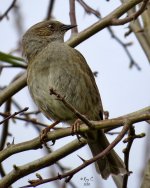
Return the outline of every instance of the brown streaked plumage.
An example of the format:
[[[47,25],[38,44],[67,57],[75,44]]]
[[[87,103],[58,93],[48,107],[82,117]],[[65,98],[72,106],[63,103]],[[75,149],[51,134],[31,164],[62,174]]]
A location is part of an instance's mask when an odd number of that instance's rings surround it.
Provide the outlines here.
[[[72,48],[65,44],[63,39],[65,32],[74,26],[65,25],[57,21],[45,21],[37,24],[33,26],[27,31],[23,37],[23,49],[24,53],[27,58],[28,62],[28,72],[27,81],[30,93],[34,101],[46,117],[50,119],[59,120],[67,123],[71,125],[76,121],[76,117],[62,102],[58,100],[53,96],[49,94],[49,88],[53,88],[60,94],[66,98],[64,99],[74,106],[80,113],[84,115],[90,120],[102,120],[103,114],[103,109],[101,100],[100,96],[93,74],[91,70],[86,62],[85,58],[76,50]],[[116,174],[125,173],[126,171],[123,163],[117,154],[113,150],[105,157],[97,161],[97,167],[98,171],[105,180],[111,174]],[[91,131],[86,134],[88,144],[93,154],[96,155],[102,151],[107,147],[109,143],[107,139],[102,131]]]

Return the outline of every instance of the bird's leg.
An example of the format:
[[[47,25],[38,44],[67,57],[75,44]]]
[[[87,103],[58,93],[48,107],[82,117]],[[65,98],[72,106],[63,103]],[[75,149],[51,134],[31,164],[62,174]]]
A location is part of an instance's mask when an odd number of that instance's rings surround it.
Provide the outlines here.
[[[103,111],[104,119],[106,119],[104,120],[109,119],[109,112],[107,111]]]
[[[72,135],[75,135],[76,134],[78,140],[80,141],[80,137],[81,138],[78,133],[78,132],[80,128],[81,123],[82,125],[82,121],[79,119],[78,119],[73,123],[72,128]]]
[[[72,125],[72,135],[76,134],[80,127],[80,124],[83,122],[79,119],[77,119]]]
[[[59,119],[58,121],[56,121],[49,126],[42,130],[42,132],[40,134],[40,139],[41,143],[45,143],[46,137],[47,137],[47,133],[51,131],[50,130],[54,128],[58,123],[60,123]]]

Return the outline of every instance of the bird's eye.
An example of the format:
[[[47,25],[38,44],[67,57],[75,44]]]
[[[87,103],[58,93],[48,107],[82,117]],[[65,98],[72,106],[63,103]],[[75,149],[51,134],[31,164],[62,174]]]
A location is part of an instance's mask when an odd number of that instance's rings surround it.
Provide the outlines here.
[[[51,24],[47,26],[51,29],[49,30],[54,30],[54,26],[55,25]]]

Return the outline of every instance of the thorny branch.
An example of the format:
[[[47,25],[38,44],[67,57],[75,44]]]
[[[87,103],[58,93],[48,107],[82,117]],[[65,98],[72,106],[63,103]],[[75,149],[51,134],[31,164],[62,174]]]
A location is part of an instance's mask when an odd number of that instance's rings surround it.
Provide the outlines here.
[[[129,178],[130,173],[133,173],[129,171],[129,156],[131,148],[131,147],[133,143],[134,138],[131,138],[128,142],[126,148],[123,150],[124,154],[124,160],[125,164],[128,174],[125,174],[123,178],[123,187],[121,188],[127,188],[128,176]],[[135,135],[135,131],[133,126],[131,126],[128,133],[128,137],[131,137]]]
[[[57,161],[72,153],[78,149],[84,146],[86,142],[85,139],[81,139],[80,142],[77,139],[73,141],[58,149],[52,153],[49,154],[45,156],[40,158],[41,159],[34,160],[31,162],[21,166],[13,165],[14,169],[1,180],[0,181],[0,187],[8,187],[17,180],[25,176],[42,168],[44,168],[53,164]],[[18,149],[21,147],[17,146],[19,147]],[[35,149],[37,149],[36,147]],[[40,139],[39,140],[40,142]],[[26,143],[27,145],[27,142]],[[40,144],[41,146],[41,143]]]
[[[92,123],[95,127],[96,130],[102,129],[107,130],[108,128],[112,128],[114,129],[119,127],[123,125],[125,119],[129,119],[131,121],[135,123],[148,120],[150,119],[150,107],[146,107],[146,108],[140,110],[133,113],[129,114],[116,118],[107,120],[99,121],[92,121]],[[40,136],[30,141],[18,144],[14,144],[3,150],[0,154],[0,162],[1,162],[12,155],[16,153],[17,153],[28,150],[33,149],[41,148]],[[69,128],[61,129],[48,133],[47,136],[46,142],[60,139],[64,137],[71,136],[72,134],[72,129],[71,127]],[[78,132],[76,133],[80,134],[84,133],[87,131],[89,131],[89,128],[83,124],[82,124],[78,130],[77,130]]]
[[[123,142],[126,143],[127,141],[127,145],[126,148],[123,150],[124,154],[124,160],[126,168],[126,169],[128,173],[123,176],[123,184],[122,188],[127,188],[128,179],[129,175],[133,172],[129,171],[129,159],[131,147],[133,143],[134,139],[138,138],[142,138],[146,135],[143,133],[139,135],[136,135],[135,133],[135,129],[133,125],[131,126],[130,127],[128,133],[128,137],[126,139],[125,138]]]
[[[95,129],[103,129],[109,127],[116,127],[124,125],[124,122],[136,123],[142,121],[144,121],[150,119],[150,112],[149,114],[150,108],[148,107],[146,108],[141,110],[118,118],[96,122],[91,123],[95,125]],[[39,159],[37,162],[35,161],[30,164],[32,165],[27,164],[21,167],[17,167],[18,171],[18,173],[15,171],[10,172],[11,176],[7,175],[5,178],[0,181],[0,185],[5,185],[3,182],[7,183],[6,185],[8,185],[8,183],[20,178],[20,174],[22,174],[21,178],[22,177],[41,168],[46,167],[42,165],[45,164],[50,165],[44,160],[50,160],[47,155],[47,157],[43,157],[43,159],[40,159],[41,163],[39,163]],[[41,147],[40,137],[39,139],[39,137],[31,141],[29,141],[21,144],[11,145],[0,153],[0,161],[1,161],[13,154],[31,149],[36,149]],[[72,135],[72,131],[70,127],[65,129],[59,130],[52,132],[49,133],[47,137],[48,140],[55,140],[62,137]],[[90,129],[86,126],[81,125],[80,129],[78,131],[79,134],[89,130]],[[57,158],[53,156],[52,156],[50,163],[55,163],[55,158],[57,161]],[[66,149],[65,150],[60,148],[61,151],[66,152],[67,152]],[[62,154],[60,155],[64,157],[64,153],[60,153]],[[53,155],[55,155],[55,152],[53,152]],[[66,144],[66,148],[69,148],[68,147]],[[80,145],[83,146],[83,145],[84,144]],[[14,178],[11,177],[13,176]]]
[[[60,163],[62,162],[56,161],[56,163],[55,163],[62,174],[63,173],[66,171],[70,170],[70,167],[67,167],[62,164]],[[48,147],[45,148],[46,154],[52,153],[53,152],[52,148]],[[75,184],[71,181],[68,183],[70,184],[72,188],[77,188]],[[51,171],[51,176],[55,176],[53,175],[56,174],[56,169],[54,168],[55,169]],[[58,184],[60,188],[59,182],[57,181],[58,182],[54,182],[56,183],[56,187],[58,187]],[[36,176],[38,179],[37,175],[36,173]]]
[[[108,154],[110,151],[111,150],[119,143],[124,136],[128,130],[132,123],[133,122],[127,121],[124,124],[124,126],[122,130],[113,142],[105,149],[100,153],[94,157],[88,160],[82,160],[83,162],[83,164],[72,170],[63,174],[59,174],[58,172],[58,175],[52,178],[44,179],[33,180],[29,180],[30,185],[27,185],[20,188],[31,187],[35,187],[42,184],[56,180],[60,180],[64,178],[66,178],[65,181],[66,183],[70,181],[73,176],[78,172],[82,170],[82,169],[95,162],[99,159]]]

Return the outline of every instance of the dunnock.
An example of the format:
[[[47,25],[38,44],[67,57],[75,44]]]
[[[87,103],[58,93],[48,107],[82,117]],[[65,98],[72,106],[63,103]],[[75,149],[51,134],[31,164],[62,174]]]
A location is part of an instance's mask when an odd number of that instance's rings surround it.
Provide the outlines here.
[[[55,120],[59,120],[67,123],[71,125],[76,121],[76,117],[62,102],[56,99],[56,97],[49,94],[49,89],[52,88],[58,92],[61,96],[65,96],[65,100],[76,108],[80,113],[84,115],[90,120],[103,120],[103,109],[101,100],[99,92],[92,72],[87,63],[85,59],[80,52],[71,47],[64,43],[64,33],[75,26],[69,25],[65,25],[57,21],[43,21],[31,27],[25,34],[22,41],[23,47],[23,51],[28,61],[27,80],[28,87],[31,95],[34,101],[39,108],[42,112],[47,118]],[[108,155],[101,159],[97,160],[97,170],[105,180],[111,174],[119,174],[125,172],[124,164],[113,149]],[[104,131],[96,131],[90,130],[86,135],[87,141],[90,148],[94,156],[104,150],[109,144],[103,132]]]

